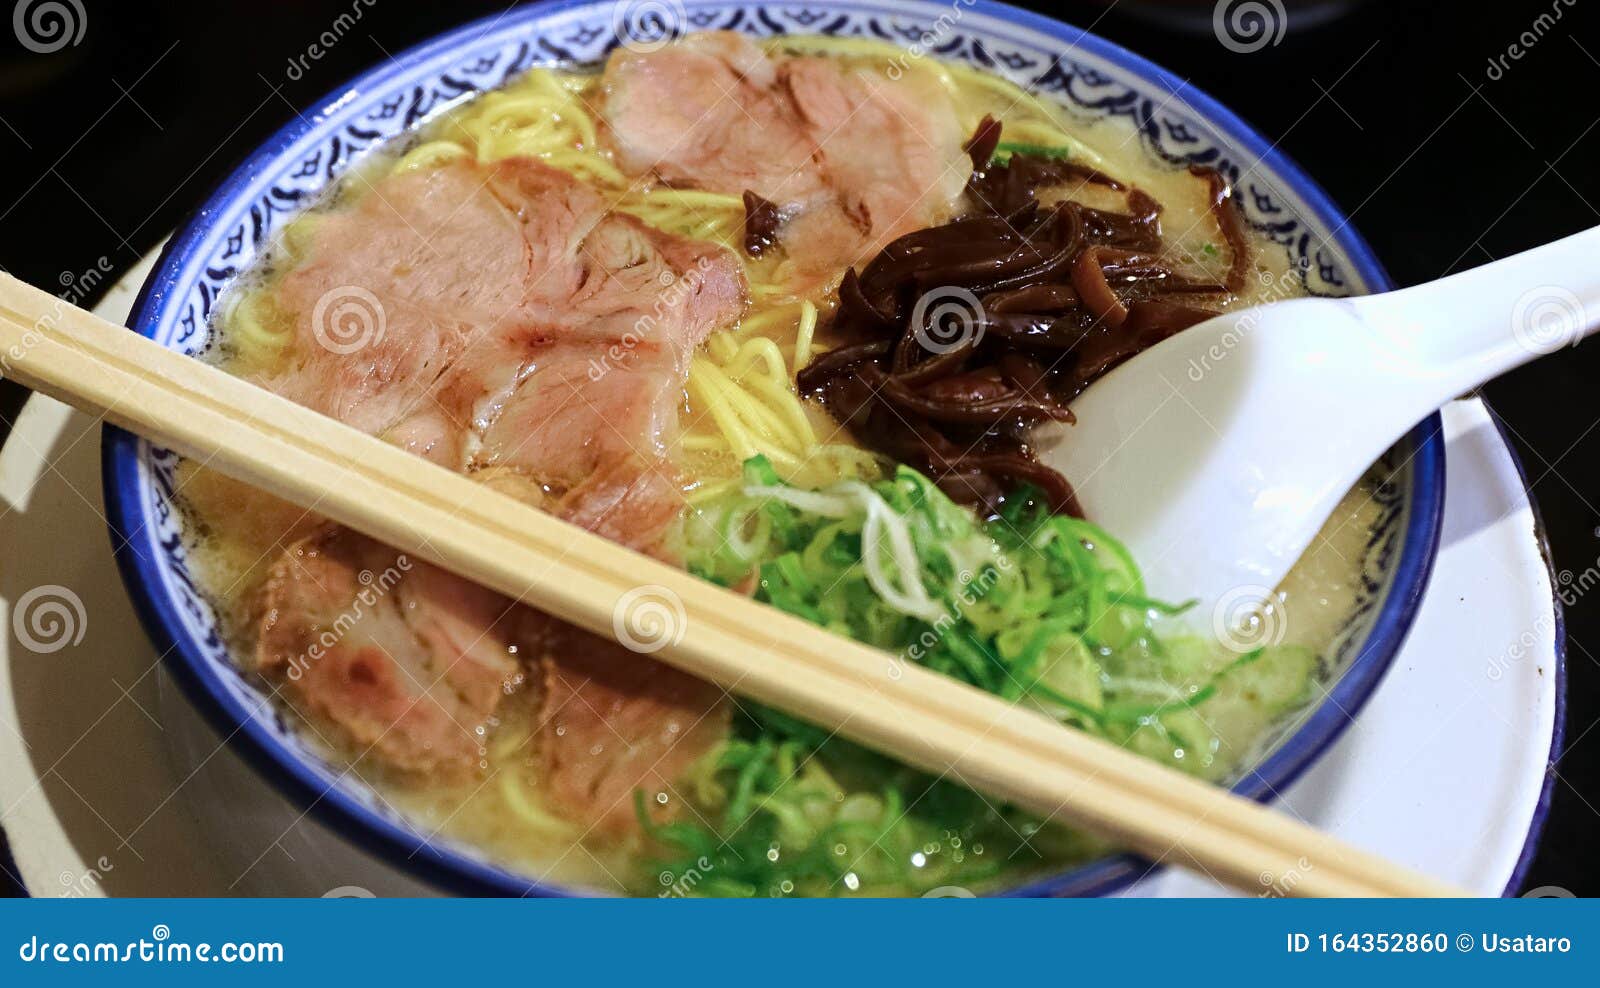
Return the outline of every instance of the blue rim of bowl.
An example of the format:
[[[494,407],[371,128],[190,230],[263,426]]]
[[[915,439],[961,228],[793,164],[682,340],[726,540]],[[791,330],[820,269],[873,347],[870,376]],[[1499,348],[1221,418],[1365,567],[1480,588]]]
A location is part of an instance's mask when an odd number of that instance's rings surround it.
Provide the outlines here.
[[[133,550],[133,540],[145,534],[138,512],[138,438],[107,425],[102,446],[104,494],[115,560],[141,622],[183,691],[213,726],[251,765],[289,797],[361,848],[446,890],[468,894],[566,897],[589,892],[530,879],[429,838],[372,810],[341,789],[322,784],[316,772],[269,734],[255,711],[237,699],[211,671],[185,632],[173,598],[154,589],[164,583],[154,563]],[[1441,419],[1436,412],[1403,438],[1398,447],[1408,452],[1413,482],[1402,552],[1390,587],[1362,649],[1314,712],[1284,742],[1232,788],[1237,794],[1265,802],[1288,786],[1336,741],[1374,692],[1412,626],[1438,551],[1443,513],[1445,459]],[[992,0],[972,0],[971,9],[1091,53],[1144,80],[1176,92],[1233,147],[1250,153],[1301,199],[1314,219],[1339,233],[1338,241],[1364,285],[1377,292],[1394,286],[1375,254],[1330,198],[1296,163],[1215,99],[1144,58],[1084,30]],[[209,228],[209,218],[224,211],[240,186],[316,125],[299,113],[224,178],[167,245],[133,307],[130,326],[148,337],[167,298],[177,261],[187,257]],[[591,4],[593,0],[549,0],[501,16],[478,19],[421,43],[363,73],[310,106],[332,106],[348,93],[372,90],[412,66],[493,28],[536,22],[555,13]],[[1096,896],[1118,891],[1160,866],[1122,853],[998,893],[1013,896]]]

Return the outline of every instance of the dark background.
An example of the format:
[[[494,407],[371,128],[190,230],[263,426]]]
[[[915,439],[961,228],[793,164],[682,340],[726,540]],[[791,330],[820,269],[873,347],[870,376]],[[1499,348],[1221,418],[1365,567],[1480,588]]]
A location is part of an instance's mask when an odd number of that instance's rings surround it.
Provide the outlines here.
[[[1600,223],[1600,117],[1592,97],[1600,80],[1600,0],[1301,2],[1286,0],[1288,31],[1279,43],[1245,55],[1228,51],[1211,32],[1211,0],[1024,3],[1135,49],[1231,106],[1309,171],[1341,203],[1400,284],[1430,280]],[[270,4],[174,1],[160,4],[87,2],[82,42],[48,55],[28,53],[0,23],[0,266],[49,291],[105,260],[121,271],[184,219],[216,182],[263,138],[341,81],[444,28],[506,9],[502,3],[284,0]],[[1582,572],[1600,561],[1600,491],[1594,457],[1600,450],[1600,343],[1541,360],[1488,386],[1487,394],[1519,452],[1547,523],[1556,569]],[[1567,611],[1570,688],[1566,746],[1556,770],[1555,807],[1527,887],[1560,886],[1582,895],[1600,894],[1600,859],[1592,836],[1600,822],[1600,736],[1589,737],[1600,712],[1600,603],[1583,598]],[[362,18],[325,56],[293,74],[288,67],[340,14],[359,7]],[[0,381],[0,432],[26,395]],[[1483,657],[1439,655],[1434,659],[1480,665]]]

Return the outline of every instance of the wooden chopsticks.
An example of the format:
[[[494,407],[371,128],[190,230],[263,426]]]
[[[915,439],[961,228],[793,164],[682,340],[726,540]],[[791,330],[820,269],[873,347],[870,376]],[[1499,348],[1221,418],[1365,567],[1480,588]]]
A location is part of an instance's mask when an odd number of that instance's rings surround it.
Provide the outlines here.
[[[666,622],[653,628],[653,657],[906,761],[1043,816],[1067,819],[1154,859],[1188,864],[1247,892],[1334,896],[1460,896],[1466,893],[1357,850],[1294,820],[1003,700],[699,580],[678,569],[640,555],[67,304],[5,275],[0,275],[0,362],[4,375],[301,506],[604,636],[629,636],[630,607],[648,599]]]

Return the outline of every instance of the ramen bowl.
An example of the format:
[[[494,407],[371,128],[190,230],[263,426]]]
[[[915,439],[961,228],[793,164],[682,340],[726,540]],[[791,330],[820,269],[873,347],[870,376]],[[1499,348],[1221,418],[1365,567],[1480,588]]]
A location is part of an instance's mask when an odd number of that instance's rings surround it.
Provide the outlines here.
[[[135,306],[130,328],[173,350],[198,356],[209,343],[212,308],[227,285],[250,265],[286,221],[379,146],[483,90],[492,89],[539,64],[596,62],[623,41],[652,45],[679,31],[732,30],[759,36],[802,34],[887,41],[904,47],[908,57],[953,60],[1006,76],[1085,124],[1116,117],[1142,145],[1140,152],[1174,167],[1192,164],[1214,167],[1232,182],[1247,222],[1280,246],[1307,293],[1335,296],[1376,292],[1391,287],[1375,256],[1330,200],[1304,173],[1231,112],[1172,75],[1117,46],[1053,20],[993,3],[879,3],[857,0],[797,6],[714,1],[652,6],[642,18],[628,4],[567,2],[538,5],[458,29],[392,58],[295,117],[228,177],[170,242]],[[274,705],[269,687],[239,667],[227,646],[216,609],[201,588],[178,504],[177,455],[112,427],[103,442],[106,501],[119,567],[147,630],[192,701],[262,774],[358,845],[451,891],[483,895],[571,895],[589,891],[547,883],[461,841],[429,832],[396,810],[357,775],[331,763]],[[1279,792],[1327,750],[1374,691],[1412,623],[1438,548],[1444,486],[1441,427],[1437,415],[1421,424],[1375,464],[1377,519],[1363,549],[1354,601],[1323,657],[1324,699],[1270,734],[1233,784],[1234,792],[1259,800]],[[1094,895],[1118,889],[1150,867],[1132,856],[1116,854],[1006,890],[1021,895]]]

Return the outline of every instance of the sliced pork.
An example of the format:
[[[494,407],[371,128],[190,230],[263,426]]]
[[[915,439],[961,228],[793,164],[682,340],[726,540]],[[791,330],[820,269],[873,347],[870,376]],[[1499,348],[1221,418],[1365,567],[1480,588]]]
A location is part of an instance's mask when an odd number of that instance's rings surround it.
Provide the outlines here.
[[[477,765],[487,724],[504,692],[518,683],[523,673],[500,626],[509,606],[502,597],[346,529],[330,526],[288,548],[272,566],[261,594],[256,659],[259,668],[281,674],[287,689],[309,708],[343,732],[348,741],[387,764],[413,771],[458,775]]]
[[[598,362],[593,345],[543,344],[521,365],[515,386],[487,400],[478,420],[484,427],[467,468],[519,475],[544,492],[546,509],[607,537],[645,552],[657,549],[663,534],[682,511],[681,487],[672,456],[685,371],[682,357],[668,349],[640,344]]]
[[[555,807],[587,823],[596,833],[615,837],[631,833],[637,825],[634,792],[641,789],[654,816],[670,816],[682,803],[677,787],[686,769],[713,750],[727,736],[729,713],[722,689],[626,650],[619,644],[564,626],[547,638],[544,689],[545,714],[540,754],[547,795]]]
[[[936,80],[920,72],[886,73],[882,68],[816,56],[771,57],[743,35],[724,32],[695,35],[648,54],[619,47],[608,60],[604,80],[604,114],[620,165],[634,175],[652,174],[669,185],[701,188],[736,195],[751,192],[776,206],[781,220],[777,236],[787,255],[783,270],[800,285],[833,278],[904,233],[942,222],[952,216],[972,168],[962,147],[965,137],[948,94]]]
[[[707,335],[736,321],[747,297],[740,261],[719,246],[674,236],[609,210],[603,199],[574,177],[528,158],[483,165],[465,161],[379,180],[353,207],[320,217],[304,261],[281,280],[275,303],[296,326],[292,360],[260,381],[283,394],[629,546],[670,557],[662,538],[684,508],[674,459],[679,411],[690,356]],[[411,568],[395,593],[367,603],[363,576],[393,564],[394,552],[356,534],[332,527],[290,548],[274,566],[262,594],[258,667],[279,674],[296,699],[353,742],[394,767],[424,772],[470,770],[501,699],[525,675],[513,654],[530,660],[547,716],[540,747],[557,805],[579,820],[618,832],[632,816],[615,816],[615,794],[655,786],[705,752],[726,727],[718,690],[420,563]]]
[[[504,324],[524,301],[532,276],[532,252],[511,210],[489,193],[480,170],[462,165],[387,177],[351,208],[319,217],[309,258],[282,279],[274,301],[294,324],[293,363],[259,382],[293,400],[370,433],[383,436],[444,466],[457,466],[465,433],[451,412],[428,401],[428,391],[485,328]]]
[[[384,178],[353,207],[320,218],[308,259],[283,278],[275,302],[295,326],[294,362],[259,380],[272,390],[454,469],[467,469],[473,443],[541,362],[564,362],[575,352],[543,354],[546,347],[582,344],[582,359],[601,373],[636,351],[670,355],[666,366],[676,369],[711,331],[736,319],[744,300],[743,277],[736,258],[714,245],[666,234],[608,209],[598,194],[569,175],[530,159],[510,159],[487,166],[466,162]],[[628,438],[657,446],[675,423],[659,421],[656,435]]]

